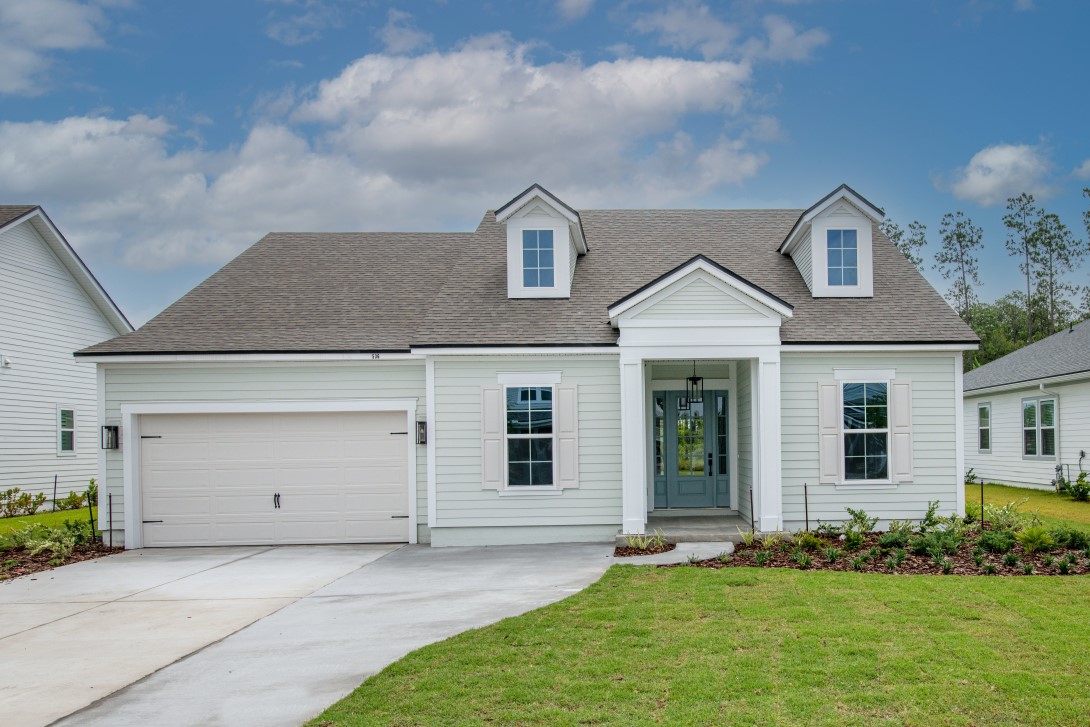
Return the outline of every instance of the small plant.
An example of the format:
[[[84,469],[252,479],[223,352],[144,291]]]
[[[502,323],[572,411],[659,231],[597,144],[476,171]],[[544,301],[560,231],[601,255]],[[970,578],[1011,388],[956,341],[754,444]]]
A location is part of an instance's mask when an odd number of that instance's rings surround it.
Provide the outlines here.
[[[865,555],[861,555],[855,557],[850,560],[850,564],[853,569],[857,571],[861,571],[864,567],[868,560],[868,559]]]
[[[748,548],[753,546],[757,539],[757,534],[755,530],[744,530],[741,528],[737,528],[742,544]]]
[[[894,555],[890,555],[885,564],[888,571],[894,571],[898,564]]]
[[[1060,575],[1069,575],[1072,563],[1066,558],[1062,558],[1057,563],[1057,568]]]
[[[665,547],[665,540],[661,530],[656,529],[652,534],[633,534],[625,536],[625,539],[627,547],[640,550],[660,550]]]
[[[869,559],[873,560],[877,560],[881,556],[882,552],[880,548],[876,547],[872,547],[867,551],[866,555]]]
[[[770,532],[759,536],[760,547],[766,550],[770,550],[775,545],[781,541],[780,534],[775,532]]]
[[[917,526],[910,520],[893,520],[888,523],[887,532],[890,533],[903,533],[907,536],[915,532]]]
[[[58,510],[75,510],[83,507],[85,498],[84,494],[74,491],[70,491],[67,496],[56,501],[56,506]]]
[[[834,546],[830,546],[825,548],[823,552],[828,562],[835,563],[839,558],[843,556],[843,550]]]
[[[1046,567],[1051,567],[1054,563],[1054,558],[1050,555],[1045,555],[1042,560],[1042,564]]]
[[[997,571],[996,566],[990,563],[988,563],[983,567],[983,571],[985,575],[995,575]]]
[[[975,472],[974,468],[969,468],[966,472],[964,480],[964,485],[973,485],[979,483],[979,477]]]
[[[761,567],[765,566],[771,556],[768,550],[758,550],[755,556],[755,562],[757,566]]]
[[[1015,530],[1024,523],[1026,516],[1019,512],[1019,508],[1027,502],[1027,497],[1021,500],[1009,502],[1002,506],[986,504],[984,510],[984,519],[993,529],[1004,530]]]
[[[916,555],[924,555],[936,550],[949,554],[954,554],[963,540],[950,531],[934,530],[924,535],[916,536],[908,545]]]
[[[1003,559],[1003,564],[1009,567],[1014,567],[1018,565],[1018,560],[1017,556],[1013,553],[1008,552]]]
[[[905,531],[889,531],[879,536],[878,541],[878,546],[884,549],[903,548],[909,543],[909,533]]]
[[[716,560],[721,563],[729,563],[732,559],[732,554],[726,551],[722,551],[716,556]]]
[[[89,482],[87,490],[85,492],[85,497],[87,502],[88,502],[93,506],[98,506],[98,486],[95,478],[91,478]]]
[[[843,544],[846,550],[853,552],[857,551],[863,547],[865,540],[864,535],[859,532],[851,531],[845,533],[841,536],[843,539]]]
[[[1033,563],[1029,562],[1022,563],[1022,570],[1025,575],[1032,575],[1034,572],[1034,567]]]
[[[948,575],[952,572],[953,564],[948,558],[944,558],[941,563],[940,566],[943,574]]]
[[[694,554],[687,555],[687,561],[689,565],[699,565],[703,560]]]
[[[812,557],[805,550],[801,549],[796,549],[792,556],[792,558],[801,568],[806,569],[812,564]]]
[[[0,491],[0,517],[15,517],[25,515],[34,515],[46,501],[46,496],[42,493],[32,495],[16,487]]]
[[[939,500],[928,502],[928,508],[924,517],[921,521],[919,528],[920,532],[928,532],[933,530],[940,524],[940,519],[937,515],[939,504]]]
[[[1015,537],[1022,546],[1026,553],[1032,554],[1039,552],[1048,552],[1055,546],[1055,542],[1045,527],[1039,525],[1026,527],[1017,533]]]
[[[843,531],[842,527],[837,523],[823,521],[819,519],[818,525],[815,531],[820,536],[832,539],[840,537]]]
[[[870,517],[865,511],[849,508],[845,508],[851,518],[843,526],[845,531],[854,531],[863,534],[873,532],[876,525],[879,519],[878,517]]]
[[[985,530],[980,535],[978,541],[979,545],[989,552],[1000,554],[1009,552],[1013,548],[1015,541],[1015,534],[1008,530]]]
[[[1090,549],[1090,533],[1072,528],[1066,527],[1057,527],[1049,530],[1049,533],[1057,546],[1077,550],[1086,550]]]
[[[1081,472],[1075,481],[1060,480],[1067,486],[1064,488],[1072,500],[1084,502],[1090,501],[1090,481],[1088,481],[1088,476],[1086,472]]]
[[[978,567],[983,565],[985,559],[983,555],[973,555],[973,561]]]
[[[899,548],[894,551],[893,556],[896,562],[896,565],[899,566],[903,564],[907,556],[906,552],[903,548]]]
[[[792,540],[797,548],[809,551],[816,551],[824,546],[824,541],[813,533],[809,531],[801,530],[794,534]]]

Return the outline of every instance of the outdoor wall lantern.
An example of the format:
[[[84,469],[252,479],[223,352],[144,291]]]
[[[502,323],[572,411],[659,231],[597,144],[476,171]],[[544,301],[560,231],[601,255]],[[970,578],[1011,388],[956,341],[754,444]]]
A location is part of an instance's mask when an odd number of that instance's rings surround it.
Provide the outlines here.
[[[425,445],[427,442],[427,421],[418,421],[416,424],[416,443],[419,445]]]
[[[696,375],[696,365],[694,359],[693,366],[693,375],[686,379],[686,396],[688,404],[698,403],[702,403],[703,397],[703,378]]]
[[[119,425],[104,425],[101,429],[101,448],[105,450],[113,450],[119,448]]]

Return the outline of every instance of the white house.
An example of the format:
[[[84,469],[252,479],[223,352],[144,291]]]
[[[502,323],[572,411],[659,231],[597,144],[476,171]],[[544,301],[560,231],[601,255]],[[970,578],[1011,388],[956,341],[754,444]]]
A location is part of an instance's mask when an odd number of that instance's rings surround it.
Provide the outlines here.
[[[74,351],[133,330],[128,321],[42,209],[36,206],[0,206],[0,491],[16,487],[25,492],[44,492],[52,499],[55,476],[59,497],[74,489],[83,491],[97,472],[100,440],[96,369],[93,363],[73,357]]]
[[[1084,321],[965,374],[966,463],[983,481],[1026,487],[1053,487],[1059,468],[1065,478],[1072,479],[1090,467],[1086,454],[1090,447],[1090,321]]]
[[[121,448],[106,454],[101,475],[123,515],[112,525],[127,546],[394,541],[448,545],[610,540],[620,532],[639,533],[659,514],[730,514],[767,532],[798,528],[808,519],[842,519],[845,506],[861,507],[884,519],[921,517],[932,499],[947,512],[962,511],[962,356],[978,339],[878,229],[882,211],[844,185],[807,210],[575,210],[536,184],[483,218],[470,233],[271,233],[135,333],[80,351],[105,381],[100,424],[121,427]]]

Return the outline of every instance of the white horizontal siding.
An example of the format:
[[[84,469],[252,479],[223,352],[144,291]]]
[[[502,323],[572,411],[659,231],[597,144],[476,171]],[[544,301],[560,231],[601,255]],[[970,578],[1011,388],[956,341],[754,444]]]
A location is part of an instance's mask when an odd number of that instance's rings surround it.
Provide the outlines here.
[[[798,528],[804,520],[804,483],[808,484],[810,527],[819,519],[840,521],[846,517],[845,507],[861,508],[885,521],[892,519],[920,518],[925,512],[929,501],[939,500],[942,513],[955,511],[960,480],[956,458],[956,407],[954,379],[956,360],[951,353],[815,354],[803,353],[785,353],[782,358],[782,467],[784,518],[787,527]],[[819,461],[818,381],[833,379],[835,368],[895,368],[897,379],[912,381],[913,481],[890,488],[865,490],[818,483]]]
[[[1046,393],[1057,395],[1058,460],[1027,459],[1022,456],[1022,401],[1026,398],[1037,398],[1043,394],[1036,384],[1016,390],[984,395],[967,394],[965,398],[965,467],[972,468],[983,481],[1019,486],[1052,487],[1056,464],[1070,465],[1072,473],[1079,472],[1079,452],[1090,452],[1090,380],[1046,386]],[[991,403],[992,428],[990,453],[981,453],[978,447],[977,410],[979,403]],[[1090,469],[1090,457],[1082,461],[1083,468]]]
[[[695,319],[702,320],[717,319],[751,319],[758,315],[754,309],[740,300],[703,280],[698,279],[681,289],[636,315],[635,319],[648,320],[675,319]]]
[[[436,420],[435,424],[437,492],[436,523],[438,527],[588,525],[619,525],[621,517],[621,464],[619,366],[617,356],[592,356],[546,358],[442,358],[435,361]],[[562,383],[578,385],[579,431],[579,488],[564,490],[561,496],[508,496],[482,488],[481,461],[481,386],[496,383],[498,372],[561,371]]]
[[[121,404],[157,402],[193,402],[385,399],[417,399],[417,420],[426,419],[424,361],[349,361],[290,363],[253,362],[198,364],[176,363],[148,364],[106,364],[106,422],[120,423]],[[106,492],[114,494],[114,529],[123,530],[123,457],[120,449],[107,452]],[[417,501],[418,523],[427,523],[427,458],[425,446],[417,446]]]
[[[28,221],[0,234],[0,350],[0,354],[13,360],[11,368],[0,368],[0,490],[16,486],[25,491],[52,494],[55,475],[59,495],[86,488],[89,480],[96,476],[99,439],[95,365],[73,358],[73,352],[118,335]],[[57,454],[57,406],[73,407],[76,413],[76,456]]]

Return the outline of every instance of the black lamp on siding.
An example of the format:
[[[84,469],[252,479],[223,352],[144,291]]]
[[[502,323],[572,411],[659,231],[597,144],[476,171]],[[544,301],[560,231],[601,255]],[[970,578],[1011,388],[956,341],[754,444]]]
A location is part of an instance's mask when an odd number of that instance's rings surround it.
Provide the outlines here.
[[[702,403],[703,397],[703,378],[696,375],[696,365],[694,359],[693,366],[693,375],[686,379],[686,397],[688,405]]]
[[[101,448],[105,450],[119,449],[119,425],[104,425],[101,429]]]

